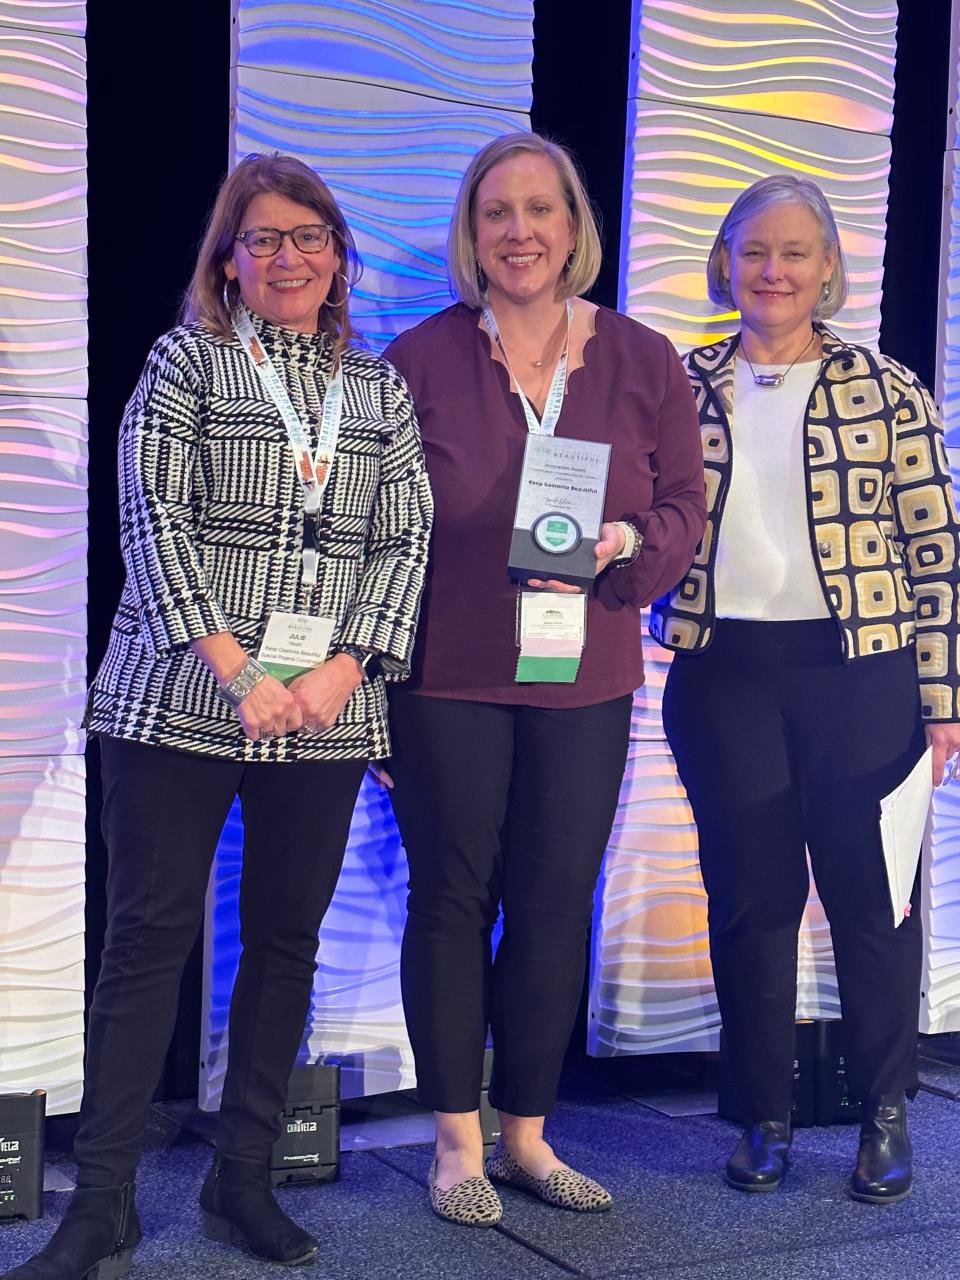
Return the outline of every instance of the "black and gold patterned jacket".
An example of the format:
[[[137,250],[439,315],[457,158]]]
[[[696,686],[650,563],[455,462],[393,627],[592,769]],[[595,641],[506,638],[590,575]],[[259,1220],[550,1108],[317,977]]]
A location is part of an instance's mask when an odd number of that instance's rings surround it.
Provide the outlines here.
[[[884,355],[844,342],[822,329],[823,355],[822,369],[809,401],[805,425],[808,516],[812,552],[826,602],[841,631],[844,658],[848,661],[915,643],[924,718],[931,721],[958,721],[960,562],[957,515],[939,415],[931,395],[912,372]],[[692,568],[681,583],[652,607],[651,634],[666,648],[683,651],[703,651],[711,642],[715,617],[714,571],[720,526],[731,473],[731,420],[737,334],[716,344],[692,350],[685,359],[699,410],[704,451],[708,522]]]

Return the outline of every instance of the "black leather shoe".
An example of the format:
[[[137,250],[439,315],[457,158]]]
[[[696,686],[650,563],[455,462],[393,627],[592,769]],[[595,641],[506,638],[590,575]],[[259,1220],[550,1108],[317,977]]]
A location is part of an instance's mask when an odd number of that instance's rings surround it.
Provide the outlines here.
[[[134,1200],[134,1184],[128,1183],[121,1186],[102,1188],[79,1188],[74,1192],[62,1221],[46,1246],[28,1262],[4,1274],[1,1280],[119,1280],[130,1272],[134,1247],[141,1241],[141,1230]]]
[[[205,1234],[211,1239],[235,1245],[255,1257],[291,1266],[308,1264],[315,1261],[319,1245],[316,1239],[298,1226],[283,1212],[273,1196],[267,1167],[231,1157],[217,1155],[201,1189],[200,1200]]]
[[[854,1200],[877,1204],[895,1203],[906,1198],[912,1190],[912,1147],[907,1133],[905,1100],[902,1092],[884,1096],[862,1104],[862,1120],[858,1156],[848,1192]]]
[[[726,1165],[725,1176],[728,1183],[739,1190],[755,1192],[774,1191],[779,1187],[785,1170],[791,1138],[789,1121],[772,1120],[755,1122],[748,1126]]]

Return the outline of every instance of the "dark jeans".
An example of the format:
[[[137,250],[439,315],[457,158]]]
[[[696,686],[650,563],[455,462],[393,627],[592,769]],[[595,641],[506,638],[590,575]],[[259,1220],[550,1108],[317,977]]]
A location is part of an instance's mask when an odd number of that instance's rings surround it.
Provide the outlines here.
[[[551,1110],[582,987],[594,887],[614,818],[627,753],[632,699],[628,696],[585,708],[555,710],[454,700],[391,691],[394,806],[410,865],[408,917],[402,948],[402,982],[405,1013],[415,1055],[420,1099],[435,1111],[468,1112],[478,1107],[488,1024],[494,1041],[493,1105],[511,1114],[539,1116]],[[502,901],[504,930],[493,962],[491,936]]]
[[[235,796],[240,795],[245,830],[240,899],[242,953],[230,1009],[228,1066],[221,1107],[218,1148],[222,1153],[263,1163],[279,1130],[279,1120],[309,1007],[319,926],[336,885],[365,761],[247,764],[107,738],[101,740],[104,802],[102,822],[108,849],[107,930],[102,965],[89,1016],[83,1102],[75,1148],[81,1186],[104,1186],[134,1179],[148,1110],[172,1034],[182,970],[201,925],[207,881],[220,830]]]
[[[758,622],[720,620],[712,645],[703,654],[674,657],[664,696],[664,724],[698,826],[701,868],[709,900],[710,949],[722,1021],[745,1120],[784,1118],[790,1112],[799,927],[808,891],[807,845],[818,891],[830,923],[844,1023],[848,1070],[852,1088],[865,1098],[915,1088],[922,944],[917,887],[911,916],[894,929],[879,832],[879,800],[903,780],[925,748],[914,651],[903,649],[843,663],[834,621]]]

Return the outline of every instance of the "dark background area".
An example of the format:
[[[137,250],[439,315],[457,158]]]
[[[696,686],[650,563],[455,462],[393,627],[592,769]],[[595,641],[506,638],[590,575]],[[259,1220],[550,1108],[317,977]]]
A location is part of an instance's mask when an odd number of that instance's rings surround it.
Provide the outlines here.
[[[174,324],[210,204],[228,162],[230,26],[230,0],[165,0],[162,17],[130,57],[128,26],[117,23],[110,6],[90,4],[87,39],[89,86],[89,344],[90,374],[89,675],[98,667],[123,580],[116,533],[116,427],[154,339]],[[950,37],[950,0],[901,0],[881,345],[933,383],[935,364],[942,177]],[[569,146],[578,156],[604,230],[605,262],[591,298],[612,308],[617,306],[631,14],[630,0],[603,0],[572,28],[567,7],[550,0],[535,3],[532,126]],[[202,959],[199,942],[186,972],[178,1025],[158,1094],[168,1099],[196,1092]],[[99,830],[99,754],[95,743],[88,746],[87,996],[96,978],[103,937],[105,854]]]

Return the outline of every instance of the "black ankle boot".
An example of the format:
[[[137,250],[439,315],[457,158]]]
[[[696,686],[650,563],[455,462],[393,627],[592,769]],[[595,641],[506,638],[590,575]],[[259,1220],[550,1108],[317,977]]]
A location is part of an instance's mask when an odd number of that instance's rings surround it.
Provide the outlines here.
[[[134,1184],[128,1183],[121,1186],[102,1188],[79,1188],[73,1193],[64,1218],[46,1246],[28,1262],[4,1274],[1,1280],[118,1280],[129,1273],[134,1248],[141,1240],[140,1224],[134,1200]]]
[[[744,1191],[772,1191],[778,1189],[784,1173],[791,1137],[789,1121],[770,1120],[751,1123],[745,1130],[741,1139],[727,1163],[725,1171],[726,1180],[731,1186]]]
[[[292,1266],[314,1262],[318,1249],[316,1239],[296,1225],[280,1208],[273,1196],[267,1167],[231,1157],[217,1155],[201,1189],[200,1198],[205,1234],[211,1239],[236,1245],[256,1257]]]
[[[909,1195],[912,1188],[912,1150],[906,1127],[906,1105],[902,1092],[883,1096],[862,1104],[862,1119],[858,1157],[848,1193],[855,1200],[878,1204],[896,1203]]]

